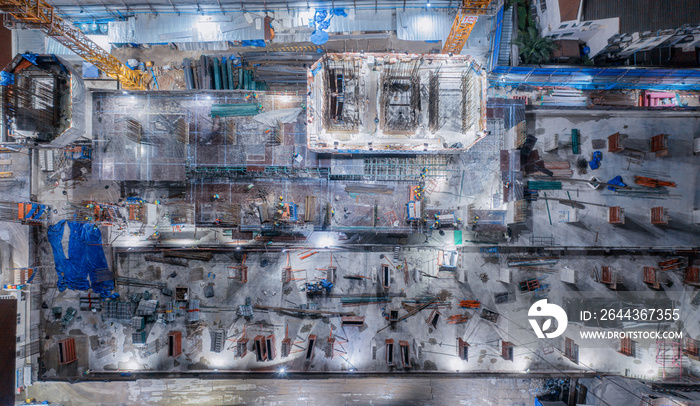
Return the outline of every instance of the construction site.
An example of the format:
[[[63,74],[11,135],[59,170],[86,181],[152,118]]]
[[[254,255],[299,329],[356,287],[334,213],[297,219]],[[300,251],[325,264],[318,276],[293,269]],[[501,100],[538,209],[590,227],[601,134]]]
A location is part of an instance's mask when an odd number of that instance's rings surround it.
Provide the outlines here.
[[[514,15],[511,5],[495,0],[379,2],[336,2],[330,5],[275,1],[202,4],[147,4],[60,1],[33,5],[15,0],[0,0],[5,23],[17,44],[1,75],[2,135],[0,142],[0,322],[5,333],[0,346],[3,363],[0,404],[315,404],[584,406],[589,405],[700,406],[700,72],[689,69],[574,67],[518,67],[508,62]],[[98,45],[103,19],[110,35],[127,37],[132,46]],[[186,14],[202,13],[194,40],[183,39]],[[43,49],[29,49],[34,31],[47,40]],[[144,31],[135,35],[120,32],[126,22]],[[126,7],[124,21],[102,16]],[[72,54],[47,51],[55,40]],[[97,22],[81,24],[82,8]],[[226,49],[208,48],[224,40]]]

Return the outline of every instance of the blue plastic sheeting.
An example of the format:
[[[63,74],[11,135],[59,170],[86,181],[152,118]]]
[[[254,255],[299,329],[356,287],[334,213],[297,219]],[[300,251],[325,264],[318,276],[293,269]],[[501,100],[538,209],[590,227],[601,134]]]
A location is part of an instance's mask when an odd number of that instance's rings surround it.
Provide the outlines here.
[[[325,31],[318,29],[311,34],[310,40],[313,44],[318,45],[322,45],[326,43],[329,39],[329,34]]]
[[[606,183],[614,185],[621,187],[626,187],[627,185],[622,181],[622,177],[618,175]],[[617,187],[612,186],[608,186],[607,189],[610,190],[615,191]]]
[[[23,53],[25,54],[21,54],[23,58],[27,60],[32,63],[32,64],[37,65],[37,54],[29,53]]]
[[[94,65],[92,63],[83,61],[82,66],[82,72],[83,78],[98,78],[99,76],[99,72],[98,68]]]
[[[493,70],[490,79],[492,83],[502,86],[526,84],[534,86],[564,86],[590,90],[631,89],[666,90],[700,90],[700,70],[682,69],[626,68],[592,68],[570,67],[545,67],[541,68],[496,66]]]
[[[323,66],[324,65],[320,62],[319,62],[317,67],[316,68],[312,70],[312,76],[315,76],[318,72],[322,70]]]
[[[32,219],[38,207],[34,204],[32,204],[31,209],[25,216],[24,219]]]
[[[260,39],[261,40],[245,40],[241,41],[242,45],[242,46],[247,47],[245,46],[265,47],[266,47],[266,44],[264,40]]]
[[[13,73],[9,72],[1,71],[0,74],[0,85],[2,86],[6,86],[14,84],[15,76]]]
[[[330,25],[330,21],[334,13],[330,13],[325,10],[316,10],[314,17],[314,21],[317,30],[327,30]]]
[[[335,16],[347,17],[347,13],[341,8],[337,9],[332,9],[328,10],[320,9],[316,9],[314,16],[313,23],[311,26],[315,26],[315,29],[310,38],[311,42],[316,45],[323,45],[328,41],[329,37],[328,31],[331,24],[332,17]]]
[[[598,169],[600,166],[602,159],[602,152],[598,151],[595,151],[593,155],[593,159],[589,162],[589,167],[593,170]]]
[[[62,220],[56,224],[49,227],[47,235],[53,251],[58,281],[57,286],[60,292],[67,288],[84,291],[90,289],[104,297],[113,297],[117,294],[110,294],[114,287],[114,282],[108,266],[102,245],[102,239],[100,229],[92,224],[87,223],[69,222],[70,234],[68,250],[68,257],[66,257],[63,247],[62,242],[66,220]]]
[[[491,67],[492,71],[496,66],[500,50],[503,22],[504,6],[500,7],[496,17],[496,25],[493,42],[493,50],[491,53]]]
[[[337,16],[346,17],[348,16],[344,9],[342,8],[335,8],[337,9],[332,9],[331,12],[332,14]]]

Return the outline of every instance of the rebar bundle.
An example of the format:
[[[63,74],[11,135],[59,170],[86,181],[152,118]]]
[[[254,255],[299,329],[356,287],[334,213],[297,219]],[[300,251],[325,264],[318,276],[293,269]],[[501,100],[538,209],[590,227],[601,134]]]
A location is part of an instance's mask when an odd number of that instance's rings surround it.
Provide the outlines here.
[[[124,126],[124,133],[128,139],[138,144],[148,143],[144,135],[143,128],[140,122],[132,118],[123,118]]]
[[[14,202],[9,202],[5,201],[0,203],[0,220],[5,221],[11,221],[17,219],[17,209],[18,203]]]

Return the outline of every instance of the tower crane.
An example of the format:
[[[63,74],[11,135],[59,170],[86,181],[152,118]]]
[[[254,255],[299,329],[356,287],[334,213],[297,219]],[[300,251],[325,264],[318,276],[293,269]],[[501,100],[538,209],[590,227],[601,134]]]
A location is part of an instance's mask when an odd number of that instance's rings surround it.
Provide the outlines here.
[[[131,69],[91,40],[74,25],[59,17],[52,6],[44,0],[0,0],[0,9],[9,14],[17,21],[26,24],[29,28],[42,30],[48,36],[54,39],[97,67],[110,77],[120,81],[123,88],[131,90],[148,90],[146,81],[147,73]]]
[[[473,28],[477,21],[479,15],[485,15],[491,0],[462,0],[462,3],[456,16],[447,39],[444,44],[441,53],[460,54]]]

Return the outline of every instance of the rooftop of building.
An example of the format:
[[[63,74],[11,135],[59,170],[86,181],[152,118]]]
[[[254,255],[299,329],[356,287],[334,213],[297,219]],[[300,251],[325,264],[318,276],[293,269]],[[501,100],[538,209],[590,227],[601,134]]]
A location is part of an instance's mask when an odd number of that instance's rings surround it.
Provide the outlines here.
[[[620,32],[629,34],[640,32],[679,28],[685,24],[698,25],[700,21],[700,2],[693,0],[667,0],[663,1],[649,0],[585,0],[583,4],[582,21],[620,17]]]

